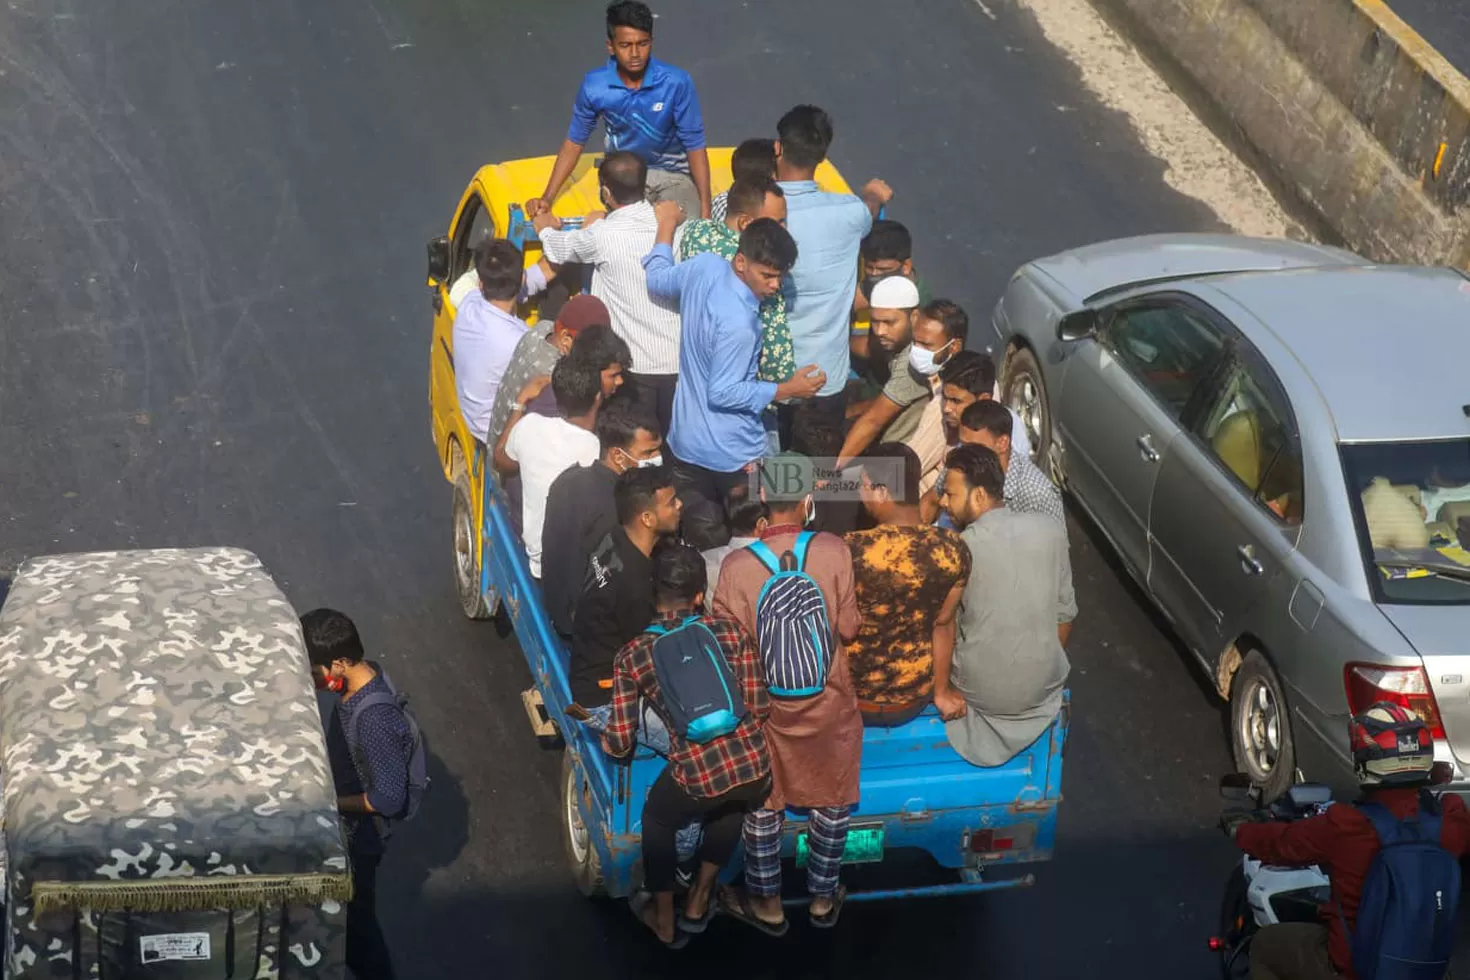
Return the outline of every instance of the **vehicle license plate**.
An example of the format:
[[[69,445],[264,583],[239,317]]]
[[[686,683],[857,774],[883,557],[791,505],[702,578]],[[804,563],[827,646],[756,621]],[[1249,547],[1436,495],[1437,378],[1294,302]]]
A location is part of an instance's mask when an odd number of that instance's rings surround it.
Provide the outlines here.
[[[881,861],[883,856],[885,833],[883,825],[850,826],[842,859],[843,864],[872,863]],[[796,863],[799,868],[805,866],[809,851],[807,833],[804,829],[797,835],[796,850]]]

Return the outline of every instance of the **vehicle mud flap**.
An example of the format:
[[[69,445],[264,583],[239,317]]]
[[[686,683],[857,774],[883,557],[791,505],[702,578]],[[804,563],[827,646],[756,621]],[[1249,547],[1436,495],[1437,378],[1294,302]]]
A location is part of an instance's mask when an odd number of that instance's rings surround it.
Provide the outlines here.
[[[256,976],[264,950],[263,909],[156,912],[110,912],[97,915],[93,943],[83,942],[83,952],[89,945],[94,953],[99,978],[144,977],[161,980],[185,980],[206,974],[224,978],[248,978]]]

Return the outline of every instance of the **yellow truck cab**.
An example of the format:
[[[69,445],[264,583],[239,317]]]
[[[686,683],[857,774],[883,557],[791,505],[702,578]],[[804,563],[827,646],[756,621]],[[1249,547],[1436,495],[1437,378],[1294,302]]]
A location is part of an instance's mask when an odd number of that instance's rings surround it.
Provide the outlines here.
[[[473,248],[486,237],[511,238],[522,248],[528,269],[542,259],[539,242],[524,215],[523,202],[539,196],[549,178],[555,157],[547,156],[487,165],[477,172],[462,195],[446,234],[428,243],[428,283],[434,315],[429,387],[433,440],[445,477],[453,486],[452,509],[454,573],[462,610],[472,619],[489,618],[499,602],[483,573],[485,485],[491,454],[471,436],[459,407],[455,378],[453,339],[455,285],[473,266]],[[584,154],[552,210],[559,218],[575,218],[600,208],[596,169],[600,154]],[[709,148],[713,194],[728,189],[731,182],[730,163],[733,148]],[[818,183],[828,191],[848,191],[848,186],[828,162],[817,171]],[[527,324],[536,323],[539,302],[534,297],[518,311]]]

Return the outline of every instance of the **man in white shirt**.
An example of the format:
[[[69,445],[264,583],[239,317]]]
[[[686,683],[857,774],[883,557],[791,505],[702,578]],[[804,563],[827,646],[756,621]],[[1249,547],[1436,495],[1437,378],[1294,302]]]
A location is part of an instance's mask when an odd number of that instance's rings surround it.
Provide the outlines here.
[[[452,332],[456,388],[461,412],[468,428],[476,440],[485,443],[500,381],[520,340],[529,328],[516,314],[516,306],[526,283],[522,252],[510,242],[502,239],[487,239],[475,247],[475,263],[481,287],[466,294],[457,310]]]
[[[563,471],[577,465],[589,465],[598,459],[601,444],[592,430],[603,398],[599,368],[585,364],[577,357],[559,359],[549,379],[560,414],[558,418],[526,412],[526,403],[540,394],[548,382],[546,375],[531,381],[520,392],[494,454],[495,468],[504,476],[520,472],[523,538],[532,575],[540,580],[542,543],[546,504],[551,485]]]
[[[599,194],[608,211],[605,217],[596,212],[587,215],[583,229],[561,230],[559,219],[546,211],[533,219],[546,257],[553,264],[584,263],[594,266],[590,292],[607,306],[614,330],[629,344],[633,359],[632,370],[624,374],[633,393],[666,433],[669,429],[679,361],[680,319],[677,301],[657,300],[650,296],[642,261],[656,243],[657,223],[652,205],[646,201],[647,164],[634,153],[622,151],[607,153],[599,167]]]

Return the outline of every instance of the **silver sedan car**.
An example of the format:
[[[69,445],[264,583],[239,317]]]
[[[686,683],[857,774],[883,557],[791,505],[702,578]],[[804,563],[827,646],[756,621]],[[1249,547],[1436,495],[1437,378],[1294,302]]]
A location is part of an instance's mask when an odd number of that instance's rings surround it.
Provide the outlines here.
[[[1353,781],[1346,729],[1348,715],[1377,700],[1395,701],[1418,711],[1435,730],[1437,759],[1454,764],[1456,790],[1470,791],[1470,283],[1452,270],[1376,266],[1342,250],[1285,241],[1180,234],[1107,242],[1030,263],[1014,275],[994,315],[1003,398],[1023,419],[1038,459],[1093,520],[1229,703],[1234,759],[1275,796],[1301,775],[1343,787]]]

